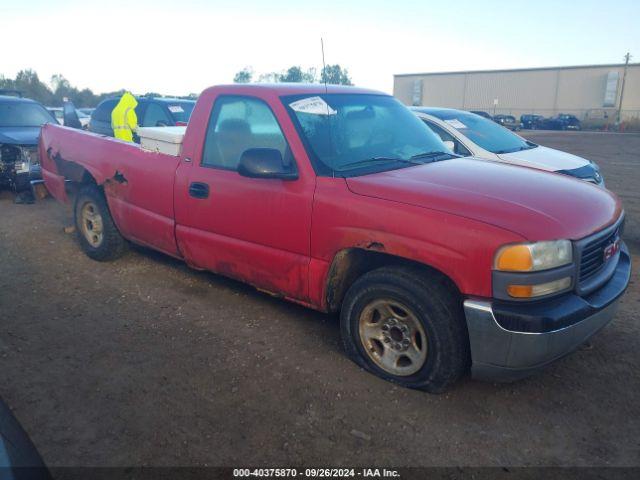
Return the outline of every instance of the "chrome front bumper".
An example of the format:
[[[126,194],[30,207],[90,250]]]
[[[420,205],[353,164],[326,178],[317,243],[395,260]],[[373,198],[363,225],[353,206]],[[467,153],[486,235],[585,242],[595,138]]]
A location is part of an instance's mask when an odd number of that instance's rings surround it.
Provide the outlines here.
[[[504,329],[497,322],[493,314],[490,303],[466,300],[464,306],[471,343],[472,365],[471,373],[474,378],[492,381],[514,381],[533,374],[538,370],[573,351],[612,320],[619,306],[617,301],[595,314],[573,325],[555,331],[541,333],[515,332]]]
[[[528,376],[573,351],[610,322],[616,314],[620,297],[628,285],[631,272],[630,256],[624,247],[615,272],[609,281],[595,292],[582,297],[575,294],[569,294],[551,301],[528,306],[522,304],[512,307],[497,302],[478,299],[465,299],[464,308],[469,336],[472,360],[471,373],[474,378],[492,381],[514,381]],[[508,322],[523,325],[530,321],[532,325],[557,325],[557,328],[523,331],[515,331],[508,328]]]

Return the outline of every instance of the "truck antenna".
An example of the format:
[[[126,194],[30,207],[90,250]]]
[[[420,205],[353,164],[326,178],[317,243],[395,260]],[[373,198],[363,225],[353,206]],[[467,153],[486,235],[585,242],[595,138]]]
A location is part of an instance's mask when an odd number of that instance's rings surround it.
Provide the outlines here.
[[[327,83],[327,76],[325,59],[323,38],[321,36],[321,43],[322,61],[323,67],[321,75],[323,79],[325,88],[325,94],[329,93],[328,92]]]

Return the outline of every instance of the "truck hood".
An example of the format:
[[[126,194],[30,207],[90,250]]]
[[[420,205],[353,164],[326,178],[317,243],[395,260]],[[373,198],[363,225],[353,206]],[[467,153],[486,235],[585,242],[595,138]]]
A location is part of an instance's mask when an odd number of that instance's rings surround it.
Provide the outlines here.
[[[346,183],[353,193],[426,208],[469,218],[499,227],[518,234],[531,241],[567,238],[576,240],[591,234],[614,222],[622,212],[619,200],[610,192],[588,183],[559,174],[548,173],[532,169],[469,158],[458,158],[403,169],[347,178]]]
[[[498,157],[502,160],[512,164],[525,166],[549,171],[570,170],[585,166],[590,163],[588,160],[565,152],[542,146],[522,151],[503,154],[498,154]]]
[[[41,127],[0,127],[0,144],[23,145],[37,145],[39,133],[40,133]]]

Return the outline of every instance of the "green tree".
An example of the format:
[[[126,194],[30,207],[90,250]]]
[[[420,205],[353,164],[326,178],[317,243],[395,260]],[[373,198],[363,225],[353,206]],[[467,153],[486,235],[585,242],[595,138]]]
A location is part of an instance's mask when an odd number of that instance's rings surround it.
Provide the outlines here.
[[[46,105],[51,105],[53,98],[53,94],[46,84],[42,83],[35,71],[28,69],[19,71],[14,80],[9,82],[4,82],[10,85],[2,88],[9,88],[21,91],[25,97],[33,99]]]
[[[251,67],[245,67],[244,69],[236,73],[233,79],[234,83],[250,83],[252,80],[253,75],[253,71]]]
[[[282,82],[301,83],[301,82],[308,83],[312,83],[315,81],[316,73],[315,69],[311,68],[304,72],[300,66],[292,66],[287,69],[285,73],[279,75],[278,81]]]
[[[323,83],[341,85],[353,85],[353,84],[346,68],[342,68],[338,63],[334,65],[328,65],[322,69],[321,76],[321,82]]]
[[[282,75],[275,72],[272,72],[268,73],[264,73],[259,76],[258,81],[261,83],[276,83],[280,81],[281,76]]]

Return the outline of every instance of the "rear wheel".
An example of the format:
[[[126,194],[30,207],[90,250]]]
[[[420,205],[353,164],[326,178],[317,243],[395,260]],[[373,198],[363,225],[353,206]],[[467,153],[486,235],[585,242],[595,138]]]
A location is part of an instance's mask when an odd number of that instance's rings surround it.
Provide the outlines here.
[[[111,216],[103,193],[95,185],[85,185],[78,193],[75,204],[75,220],[77,236],[82,249],[91,258],[98,261],[107,261],[120,257],[126,249],[126,242],[117,229]]]
[[[468,337],[461,305],[457,294],[438,274],[426,275],[422,272],[408,268],[391,268],[385,267],[365,274],[352,285],[345,297],[341,313],[341,332],[346,351],[356,363],[378,376],[406,387],[420,389],[435,393],[443,391],[464,373],[469,363]]]

